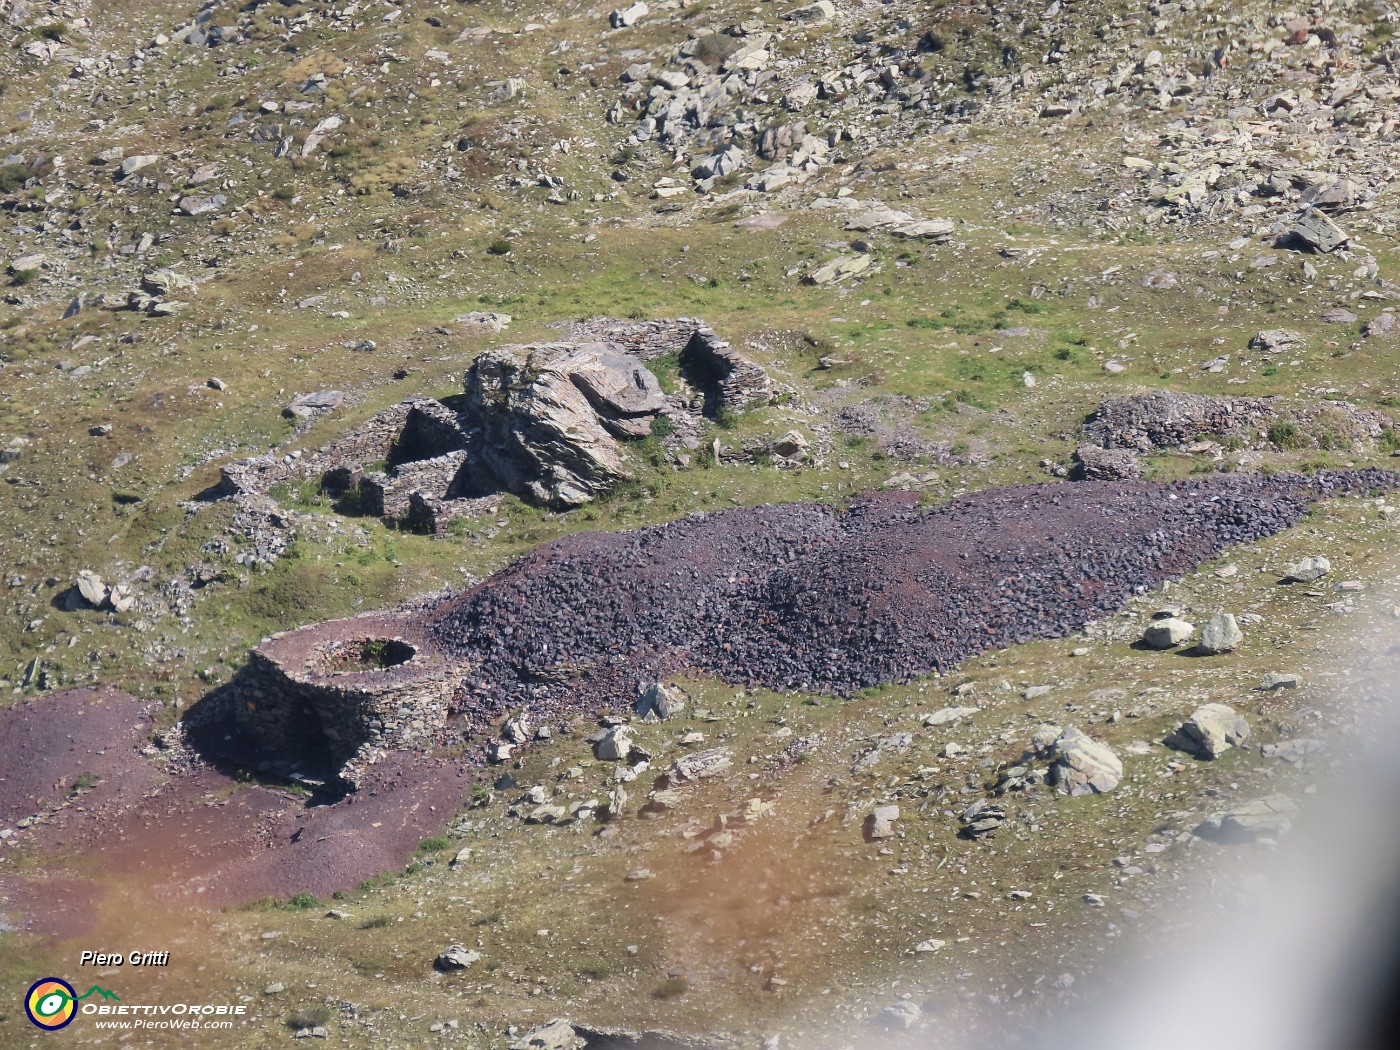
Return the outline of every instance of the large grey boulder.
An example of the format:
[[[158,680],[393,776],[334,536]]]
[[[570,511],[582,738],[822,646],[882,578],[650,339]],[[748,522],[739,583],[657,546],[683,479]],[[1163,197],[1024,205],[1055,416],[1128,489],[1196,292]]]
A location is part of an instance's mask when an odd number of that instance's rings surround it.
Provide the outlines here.
[[[1148,647],[1159,650],[1169,649],[1183,644],[1192,638],[1195,631],[1194,625],[1176,617],[1164,617],[1150,622],[1144,632],[1143,641]]]
[[[109,593],[106,585],[99,574],[91,570],[81,570],[76,577],[76,586],[81,597],[91,606],[95,608],[100,608],[106,603]]]
[[[595,746],[595,754],[602,761],[625,761],[633,749],[632,735],[633,731],[626,725],[612,727],[607,730],[598,741]]]
[[[197,287],[193,279],[170,268],[160,268],[141,275],[141,287],[143,291],[155,296],[167,297],[176,294],[191,294],[197,292]]]
[[[701,160],[692,171],[693,177],[698,180],[724,177],[741,169],[748,163],[748,157],[742,149],[732,143],[725,146],[713,154]]]
[[[1269,353],[1278,353],[1288,350],[1297,349],[1303,342],[1303,336],[1295,331],[1287,329],[1271,329],[1259,331],[1249,342],[1249,347]]]
[[[867,839],[873,841],[887,839],[895,836],[894,823],[899,819],[900,813],[899,806],[891,804],[876,807],[866,819],[864,827],[864,832]]]
[[[884,1008],[876,1017],[873,1024],[888,1031],[904,1031],[913,1027],[919,1020],[922,1015],[922,1009],[914,1002],[905,1000],[900,1000]]]
[[[1073,726],[1066,726],[1050,749],[1056,758],[1050,768],[1051,779],[1059,793],[1074,796],[1080,796],[1111,791],[1117,786],[1123,774],[1122,762],[1114,752],[1105,745],[1092,739]]]
[[[1234,650],[1243,642],[1244,636],[1233,614],[1218,612],[1211,619],[1202,631],[1200,639],[1195,650],[1202,655],[1220,655]]]
[[[782,17],[786,20],[801,25],[815,26],[827,23],[835,16],[836,10],[831,0],[816,0],[818,1],[786,12]]]
[[[611,351],[604,344],[545,344],[536,346],[494,348],[476,358],[465,377],[465,415],[480,434],[474,445],[479,461],[501,486],[538,504],[554,507],[580,506],[631,475],[623,461],[616,436],[643,436],[663,402],[654,376],[634,358]]]
[[[1226,704],[1212,703],[1199,707],[1166,742],[1172,746],[1206,760],[1214,759],[1230,748],[1244,743],[1249,737],[1249,728],[1245,719]]]
[[[161,159],[158,155],[138,155],[125,158],[119,168],[121,177],[128,177],[156,163]]]
[[[934,712],[924,715],[921,721],[924,726],[931,728],[953,723],[967,716],[978,713],[979,709],[974,707],[958,706],[942,708]]]
[[[673,763],[670,770],[670,776],[673,781],[680,783],[687,783],[722,775],[732,766],[733,758],[732,753],[726,748],[719,747],[691,753],[677,758]]]
[[[460,970],[469,967],[480,959],[480,954],[474,950],[470,950],[459,944],[453,944],[442,951],[435,961],[435,966],[440,970]]]
[[[874,258],[867,254],[845,254],[825,262],[813,269],[802,278],[803,283],[820,286],[832,284],[850,277],[858,275],[870,269],[874,264]]]
[[[348,399],[343,392],[335,390],[323,390],[296,395],[283,410],[283,415],[310,420],[341,407]]]
[[[569,377],[587,399],[605,428],[618,437],[641,438],[649,435],[652,420],[667,404],[656,377],[636,358],[599,348],[581,355],[576,359]]]
[[[579,1035],[569,1021],[562,1019],[555,1019],[542,1026],[534,1029],[511,1045],[510,1050],[581,1050],[587,1045],[587,1041]]]
[[[1363,333],[1367,338],[1374,338],[1393,335],[1400,329],[1400,322],[1393,310],[1388,308],[1370,320],[1364,328]]]
[[[643,17],[649,13],[649,8],[647,4],[639,0],[628,7],[612,11],[609,16],[610,26],[614,28],[624,28],[633,26]]]

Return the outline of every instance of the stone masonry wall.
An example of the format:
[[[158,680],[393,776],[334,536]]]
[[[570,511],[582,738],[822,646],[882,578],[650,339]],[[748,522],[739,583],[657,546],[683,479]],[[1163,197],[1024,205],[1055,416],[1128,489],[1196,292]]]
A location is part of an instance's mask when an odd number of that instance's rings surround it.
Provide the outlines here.
[[[321,733],[329,759],[342,767],[342,778],[355,782],[354,759],[375,747],[404,747],[426,738],[445,725],[450,702],[470,671],[470,666],[444,656],[409,619],[389,614],[372,614],[275,634],[251,652],[248,666],[239,679],[234,708],[237,725],[255,746],[274,756],[285,755],[288,745],[309,725]],[[412,655],[402,663],[358,670],[352,654],[364,644],[395,644]],[[347,651],[352,657],[347,661],[338,658]]]

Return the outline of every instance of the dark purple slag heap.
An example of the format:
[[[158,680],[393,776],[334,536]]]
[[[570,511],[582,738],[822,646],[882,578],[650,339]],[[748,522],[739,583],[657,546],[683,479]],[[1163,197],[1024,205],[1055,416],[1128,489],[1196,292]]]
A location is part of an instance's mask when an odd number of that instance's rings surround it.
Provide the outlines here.
[[[1232,545],[1257,540],[1296,525],[1316,498],[1396,488],[1400,476],[1377,469],[1312,475],[1224,476],[1181,482],[1093,482],[998,488],[971,494],[934,509],[919,509],[906,494],[869,496],[846,511],[806,504],[737,508],[628,532],[580,534],[546,545],[444,606],[431,628],[444,647],[480,665],[472,689],[482,700],[543,702],[569,695],[580,704],[611,699],[643,677],[679,671],[713,674],[732,682],[848,695],[862,688],[949,668],[989,648],[1069,634],[1121,606],[1132,593],[1184,573]]]

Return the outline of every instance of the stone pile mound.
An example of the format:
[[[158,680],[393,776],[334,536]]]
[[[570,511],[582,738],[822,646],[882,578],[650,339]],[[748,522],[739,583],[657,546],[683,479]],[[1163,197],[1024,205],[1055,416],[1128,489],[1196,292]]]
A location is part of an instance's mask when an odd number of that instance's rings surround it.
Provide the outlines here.
[[[546,545],[440,608],[425,629],[439,646],[476,666],[457,704],[481,715],[520,702],[541,710],[621,701],[637,680],[682,671],[715,674],[731,682],[849,695],[865,687],[950,669],[980,651],[1041,638],[1061,637],[1120,607],[1128,596],[1196,566],[1231,545],[1258,540],[1296,524],[1316,498],[1393,488],[1400,479],[1386,471],[1370,470],[1313,475],[1234,476],[1170,483],[1140,481],[1011,487],[978,492],[928,510],[903,493],[868,497],[846,510],[807,504],[753,507],[696,515],[671,524],[628,532],[580,534]]]

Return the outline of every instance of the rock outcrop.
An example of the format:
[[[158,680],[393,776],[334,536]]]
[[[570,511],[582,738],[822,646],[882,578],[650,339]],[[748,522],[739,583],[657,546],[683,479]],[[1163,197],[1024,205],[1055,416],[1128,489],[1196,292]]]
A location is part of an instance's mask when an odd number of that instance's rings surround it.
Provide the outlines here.
[[[655,378],[640,361],[610,352],[604,344],[544,344],[539,346],[498,348],[478,356],[467,373],[465,411],[474,432],[477,462],[504,488],[532,501],[552,508],[584,504],[631,475],[618,444],[618,436],[637,438],[649,434],[651,422],[665,405]]]

